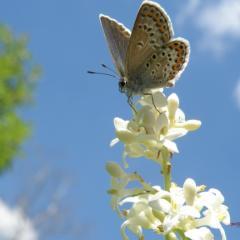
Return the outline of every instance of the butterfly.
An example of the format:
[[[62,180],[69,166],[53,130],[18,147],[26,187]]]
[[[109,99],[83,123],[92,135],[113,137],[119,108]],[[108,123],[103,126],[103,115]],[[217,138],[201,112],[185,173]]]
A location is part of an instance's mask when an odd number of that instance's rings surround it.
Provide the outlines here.
[[[171,21],[168,15],[162,7],[156,2],[145,0],[141,5],[136,18],[132,32],[122,24],[110,17],[102,14],[99,16],[110,51],[117,70],[120,76],[119,86],[119,90],[125,93],[130,98],[135,95],[142,95],[155,88],[170,87],[174,86],[176,81],[184,70],[189,60],[190,49],[189,42],[182,38],[173,38],[174,34]]]

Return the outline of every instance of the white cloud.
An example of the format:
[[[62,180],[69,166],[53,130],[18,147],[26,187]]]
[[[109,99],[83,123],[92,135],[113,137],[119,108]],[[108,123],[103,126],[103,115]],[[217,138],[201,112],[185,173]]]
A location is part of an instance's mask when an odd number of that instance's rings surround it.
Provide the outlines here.
[[[200,0],[188,0],[188,2],[181,11],[177,17],[177,23],[178,23],[182,25],[185,21],[195,13],[198,8],[200,4]]]
[[[0,239],[3,240],[10,240],[14,239],[23,240],[37,240],[38,238],[37,234],[34,228],[32,223],[23,213],[20,208],[11,208],[8,206],[0,199]]]
[[[240,110],[240,79],[239,79],[234,90],[234,97],[238,107],[239,107]]]
[[[239,38],[240,36],[240,1],[238,0],[223,0],[217,5],[208,6],[204,8],[201,12],[201,14],[198,19],[199,26],[204,30],[206,30],[211,34],[217,37],[221,37],[227,35]]]
[[[188,0],[187,6],[184,7],[177,19],[181,24],[189,22],[190,17],[192,21],[190,21],[192,23],[201,30],[202,35],[200,38],[199,42],[202,47],[210,49],[219,54],[223,53],[232,43],[233,40],[240,40],[240,0],[224,0],[214,1],[214,3],[209,3],[209,1]]]

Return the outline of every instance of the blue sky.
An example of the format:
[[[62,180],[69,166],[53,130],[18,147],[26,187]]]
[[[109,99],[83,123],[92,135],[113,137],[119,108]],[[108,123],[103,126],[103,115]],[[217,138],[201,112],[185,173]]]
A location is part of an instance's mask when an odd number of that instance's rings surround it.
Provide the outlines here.
[[[105,193],[109,185],[109,178],[104,169],[107,160],[121,161],[122,145],[120,144],[111,149],[108,144],[114,136],[113,117],[129,118],[131,112],[124,95],[118,92],[117,81],[107,77],[86,75],[88,69],[100,70],[101,63],[112,66],[111,59],[98,18],[99,13],[107,14],[117,19],[131,29],[141,1],[77,0],[68,1],[64,0],[40,1],[20,0],[3,0],[0,6],[0,22],[8,24],[16,34],[24,32],[29,36],[29,48],[36,62],[42,66],[43,73],[35,93],[35,104],[22,112],[24,117],[32,123],[33,129],[32,136],[24,146],[25,155],[23,160],[17,159],[14,163],[13,168],[2,176],[0,182],[0,196],[7,201],[13,203],[16,196],[29,180],[29,175],[46,165],[59,170],[72,177],[73,184],[65,198],[66,203],[72,211],[76,220],[86,228],[84,239],[120,239],[119,229],[121,222],[109,206],[110,197]],[[191,45],[191,55],[189,64],[174,88],[168,89],[166,93],[176,92],[180,98],[180,104],[188,119],[198,119],[202,121],[202,128],[177,141],[181,153],[173,158],[173,179],[181,185],[188,176],[194,178],[197,183],[217,188],[224,194],[226,203],[230,208],[232,221],[240,221],[240,194],[239,190],[240,148],[239,136],[240,132],[240,64],[239,60],[240,44],[240,0],[234,0],[188,0],[184,1],[172,0],[157,1],[164,7],[171,17],[176,36],[188,39]],[[154,163],[145,159],[129,160],[132,168],[140,171],[148,181],[154,184],[161,184],[162,179]],[[229,227],[226,228],[228,239],[237,239],[240,234],[240,229]],[[68,239],[62,236],[57,239]]]

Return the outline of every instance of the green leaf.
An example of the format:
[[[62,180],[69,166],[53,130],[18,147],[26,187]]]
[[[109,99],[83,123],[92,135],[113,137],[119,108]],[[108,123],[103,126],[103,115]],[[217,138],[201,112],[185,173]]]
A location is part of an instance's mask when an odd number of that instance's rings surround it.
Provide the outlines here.
[[[24,35],[17,37],[13,34],[7,26],[0,24],[0,172],[10,166],[12,161],[20,151],[20,148],[23,142],[30,133],[30,127],[17,112],[32,101],[32,93],[36,84],[36,80],[40,74],[40,67],[33,62],[31,55],[27,48],[27,39]]]

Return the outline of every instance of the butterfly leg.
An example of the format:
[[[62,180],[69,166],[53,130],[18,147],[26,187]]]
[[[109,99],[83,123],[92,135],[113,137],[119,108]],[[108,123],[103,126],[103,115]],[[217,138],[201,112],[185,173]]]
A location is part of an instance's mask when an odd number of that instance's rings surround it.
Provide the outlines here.
[[[152,103],[154,107],[159,114],[161,114],[161,113],[155,104],[153,94],[151,93],[144,93],[143,95],[147,96],[151,96]]]
[[[127,101],[129,105],[136,115],[137,111],[132,101],[132,97],[130,96],[128,96],[128,100]]]

